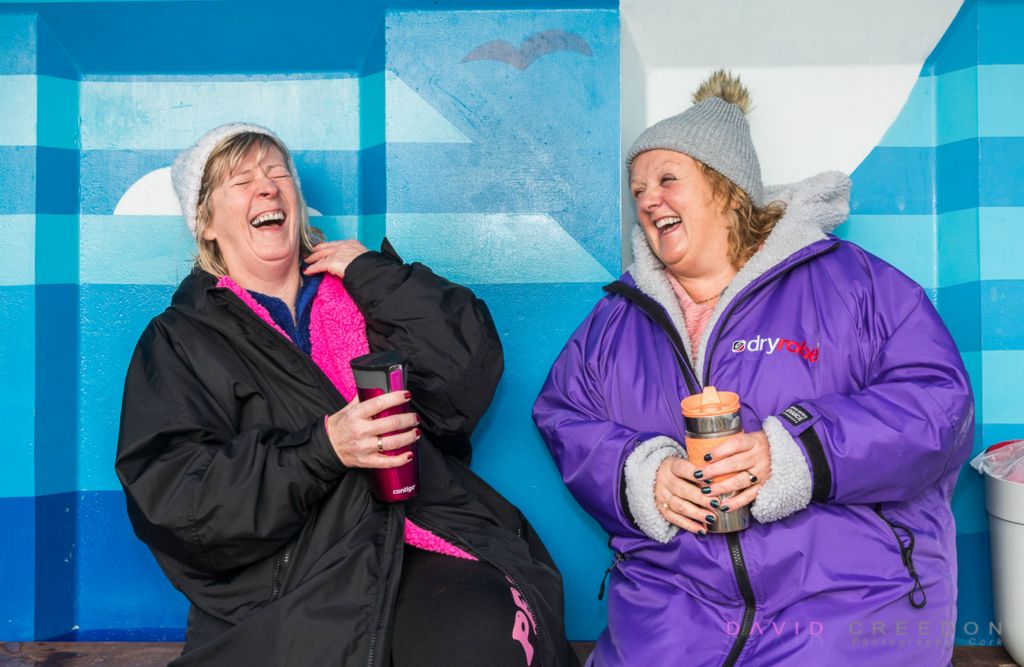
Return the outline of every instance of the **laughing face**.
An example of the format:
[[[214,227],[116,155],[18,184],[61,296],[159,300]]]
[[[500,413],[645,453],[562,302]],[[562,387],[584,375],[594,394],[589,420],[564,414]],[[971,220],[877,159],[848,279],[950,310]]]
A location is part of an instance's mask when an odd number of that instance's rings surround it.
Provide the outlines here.
[[[215,240],[230,274],[262,276],[270,266],[291,263],[297,267],[300,245],[299,232],[298,195],[295,183],[285,158],[277,148],[270,146],[259,159],[257,146],[253,147],[238,166],[211,194],[211,220],[203,232],[203,238],[210,241]]]
[[[683,153],[660,149],[645,152],[636,157],[631,165],[630,188],[635,201],[638,221],[652,250],[669,271],[681,279],[693,279],[720,272],[728,265],[728,234],[732,218],[723,210],[723,203],[715,194],[699,163]]]

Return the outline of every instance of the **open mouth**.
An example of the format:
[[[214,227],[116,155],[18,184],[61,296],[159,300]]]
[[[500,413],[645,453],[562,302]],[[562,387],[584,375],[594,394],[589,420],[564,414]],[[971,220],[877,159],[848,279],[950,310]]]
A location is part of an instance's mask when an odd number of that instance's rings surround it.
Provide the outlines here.
[[[661,232],[666,231],[676,226],[681,222],[681,218],[677,217],[666,217],[655,221],[655,228]]]
[[[274,211],[269,211],[261,214],[250,221],[250,225],[257,229],[268,226],[277,226],[279,227],[284,224],[286,217],[284,213],[278,209]]]

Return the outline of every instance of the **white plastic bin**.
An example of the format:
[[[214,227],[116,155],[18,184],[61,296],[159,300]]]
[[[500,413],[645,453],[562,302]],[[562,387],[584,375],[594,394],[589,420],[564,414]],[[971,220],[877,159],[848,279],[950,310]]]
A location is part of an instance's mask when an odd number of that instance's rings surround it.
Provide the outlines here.
[[[1001,638],[1005,649],[1017,664],[1024,664],[1024,482],[1002,479],[994,475],[992,470],[985,470],[986,498],[986,508],[989,515],[995,619],[1001,628]],[[1020,474],[1013,474],[1012,479],[1017,480]],[[987,450],[993,452],[999,444]]]

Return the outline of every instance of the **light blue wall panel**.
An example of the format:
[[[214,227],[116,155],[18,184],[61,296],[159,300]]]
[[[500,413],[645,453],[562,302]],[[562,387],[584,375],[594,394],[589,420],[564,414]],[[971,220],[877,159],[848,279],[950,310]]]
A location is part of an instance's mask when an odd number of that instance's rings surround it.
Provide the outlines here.
[[[36,144],[36,125],[37,115],[36,111],[37,79],[36,75],[23,74],[19,75],[0,75],[0,117],[3,121],[0,125],[0,145],[9,146],[31,146]]]
[[[931,215],[854,215],[836,230],[837,235],[859,245],[897,267],[915,281],[927,289],[938,287],[935,217]]]
[[[98,81],[88,80],[81,83],[82,149],[90,150],[180,150],[194,143],[205,130],[229,122],[246,121],[265,126],[277,133],[292,150],[326,150],[347,151],[359,149],[358,103],[359,81],[353,77],[309,79],[301,78],[271,79],[252,75],[242,80],[226,81],[211,80],[207,77],[195,77],[179,81],[139,79]]]
[[[1020,393],[1011,389],[1020,386],[1020,380],[1024,375],[1024,349],[1004,350],[995,350],[987,349],[982,352],[983,412],[986,423],[1009,423],[1020,424],[1024,423],[1024,401],[1020,400]]]
[[[36,231],[36,221],[34,215],[0,215],[0,256],[3,260],[0,264],[0,286],[31,285],[35,282],[35,269],[34,254]]]
[[[1005,207],[1001,208],[982,208],[979,213],[980,275],[981,280],[1024,280],[1024,208],[1016,207]]]
[[[473,142],[471,144],[389,144],[387,158],[388,214],[428,212],[550,214],[576,242],[612,275],[620,273],[621,252],[618,221],[619,155],[618,13],[611,11],[567,11],[470,12],[390,12],[387,21],[387,68]],[[533,33],[558,29],[584,40],[590,53],[559,50],[536,60],[523,69],[495,60],[464,60],[477,46],[498,38],[517,45]]]
[[[935,145],[947,144],[977,137],[979,132],[978,77],[978,67],[970,67],[939,75],[936,79],[936,108],[934,112],[936,129]]]
[[[31,214],[35,212],[36,164],[36,148],[32,146],[0,146],[0,173],[4,174],[4,187],[0,188],[0,215]]]
[[[81,219],[80,280],[82,284],[135,284],[176,285],[190,272],[196,249],[195,242],[181,216],[82,215]]]

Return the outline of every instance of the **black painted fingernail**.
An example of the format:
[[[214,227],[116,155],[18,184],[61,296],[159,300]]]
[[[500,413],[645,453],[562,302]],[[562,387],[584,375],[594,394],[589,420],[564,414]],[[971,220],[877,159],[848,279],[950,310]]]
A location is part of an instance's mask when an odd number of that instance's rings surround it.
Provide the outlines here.
[[[716,522],[716,518],[712,515],[708,514],[710,515],[706,515],[705,520],[706,522],[710,524],[714,524]]]
[[[703,472],[700,470],[696,470],[693,475],[695,479],[699,479],[703,478]]]
[[[729,507],[725,505],[722,505],[720,509],[721,512],[726,513],[729,511]]]
[[[704,461],[708,462],[712,461],[712,455],[709,453],[704,455]]]
[[[710,494],[711,490],[710,486],[706,486],[701,488],[701,492],[704,494]]]
[[[701,536],[705,536],[707,534],[705,530],[701,529],[700,529],[697,534]]]
[[[711,507],[717,509],[719,508],[720,504],[718,500],[713,498],[710,502]]]

